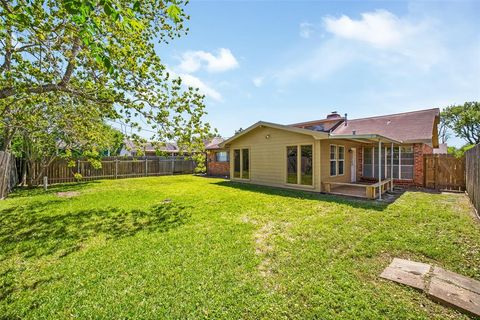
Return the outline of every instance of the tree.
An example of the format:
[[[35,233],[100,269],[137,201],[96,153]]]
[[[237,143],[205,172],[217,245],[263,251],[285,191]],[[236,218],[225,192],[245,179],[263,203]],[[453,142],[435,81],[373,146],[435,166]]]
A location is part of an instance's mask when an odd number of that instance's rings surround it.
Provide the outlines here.
[[[480,143],[480,102],[465,102],[464,105],[454,105],[446,107],[442,112],[441,117],[445,120],[445,125],[449,128],[459,137],[466,140],[470,144],[476,144]]]
[[[72,159],[79,156],[87,158],[96,167],[100,166],[100,151],[108,149],[115,144],[118,137],[115,131],[103,122],[103,115],[94,103],[76,103],[65,96],[61,96],[60,99],[50,100],[50,105],[42,104],[32,106],[29,112],[15,115],[9,124],[16,129],[10,151],[24,160],[22,183],[31,185],[43,177],[43,172],[50,163],[59,158],[64,158],[73,165]],[[32,170],[34,163],[40,163],[38,172]]]
[[[446,122],[446,118],[445,118],[442,116],[441,116],[439,125],[438,130],[438,135],[440,139],[441,143],[446,143],[447,141],[450,137],[450,132],[447,130],[449,129]]]
[[[172,79],[156,52],[155,46],[161,47],[189,30],[184,27],[184,21],[189,17],[184,13],[185,0],[144,0],[135,2],[124,0],[65,0],[59,1],[37,0],[20,0],[8,1],[0,0],[0,55],[3,59],[0,66],[0,124],[3,150],[11,150],[13,140],[19,135],[34,144],[45,141],[51,146],[52,140],[34,132],[40,121],[50,136],[57,131],[57,127],[68,128],[49,121],[59,121],[56,112],[64,113],[67,117],[60,117],[62,121],[71,122],[70,115],[76,124],[68,131],[70,136],[78,138],[77,144],[82,144],[81,149],[88,149],[99,141],[87,141],[101,135],[104,128],[98,124],[110,119],[120,119],[134,128],[139,128],[141,121],[155,129],[152,140],[169,141],[176,139],[188,144],[188,148],[197,147],[211,127],[201,120],[205,114],[204,97],[197,89],[184,87],[180,78]],[[44,149],[54,153],[54,147]],[[34,147],[42,150],[42,143]],[[79,129],[74,135],[72,129]]]

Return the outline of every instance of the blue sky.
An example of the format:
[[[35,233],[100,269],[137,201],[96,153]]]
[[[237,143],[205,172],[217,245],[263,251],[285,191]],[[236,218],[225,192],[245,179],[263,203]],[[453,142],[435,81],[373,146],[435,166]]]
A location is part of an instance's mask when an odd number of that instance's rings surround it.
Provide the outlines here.
[[[445,106],[480,99],[480,1],[424,1],[420,2],[384,1],[209,1],[193,0],[185,9],[191,18],[187,24],[191,31],[185,36],[157,49],[167,67],[183,78],[185,83],[199,87],[206,96],[207,120],[225,137],[233,135],[235,130],[241,127],[245,128],[260,120],[286,124],[322,118],[332,110],[354,118]],[[464,144],[458,138],[448,142],[454,145]]]

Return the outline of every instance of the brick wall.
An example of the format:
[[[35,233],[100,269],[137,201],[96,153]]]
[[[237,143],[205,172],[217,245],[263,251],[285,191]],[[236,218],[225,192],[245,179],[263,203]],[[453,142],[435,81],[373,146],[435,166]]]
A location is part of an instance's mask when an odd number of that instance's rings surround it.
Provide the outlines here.
[[[424,144],[415,144],[413,145],[414,151],[414,179],[413,181],[416,186],[423,186],[424,180],[424,159],[423,155],[426,154],[432,154],[433,152],[433,148],[428,145]]]
[[[363,175],[363,147],[359,146],[361,147],[357,147],[357,169],[356,167],[357,173],[357,181],[361,181],[360,180]]]
[[[228,161],[226,162],[218,162],[216,161],[216,157],[215,155],[216,151],[227,151],[225,150],[209,150],[207,153],[207,174],[210,176],[227,176],[227,178],[230,174],[230,165]]]

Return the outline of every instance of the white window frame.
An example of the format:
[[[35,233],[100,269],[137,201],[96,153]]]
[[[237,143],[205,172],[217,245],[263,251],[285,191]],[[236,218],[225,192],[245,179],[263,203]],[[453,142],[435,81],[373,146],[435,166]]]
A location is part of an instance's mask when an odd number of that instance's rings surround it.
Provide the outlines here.
[[[329,171],[330,177],[333,177],[338,175],[338,162],[337,164],[338,158],[338,146],[335,144],[330,144],[329,147]],[[331,165],[332,161],[335,162],[335,174],[332,175],[331,169]],[[332,154],[331,148],[332,146],[335,147],[334,156],[335,158],[333,159],[331,158]]]
[[[233,161],[233,176],[232,174],[233,179],[246,181],[250,180],[251,174],[251,152],[250,147],[238,147],[240,148],[236,148],[232,149],[233,156],[230,158],[232,159],[231,164]],[[244,149],[248,150],[248,161],[249,165],[248,174],[248,178],[243,178],[243,150],[246,150]],[[235,151],[239,149],[240,157],[240,177],[235,177]]]
[[[284,180],[286,185],[295,186],[301,187],[314,188],[315,170],[314,160],[315,158],[315,147],[313,143],[304,143],[302,144],[289,144],[285,145],[284,149],[285,151],[284,159],[286,160],[288,147],[297,147],[297,183],[291,183],[287,182],[288,174],[288,167],[286,163],[285,164],[285,175]],[[312,148],[312,183],[311,185],[301,184],[301,147],[304,146],[311,146]]]
[[[337,167],[336,165],[337,176],[344,176],[345,174],[345,151],[346,149],[344,145],[337,145]],[[343,168],[343,172],[341,175],[339,172],[339,165],[341,161],[342,163]],[[340,152],[340,148],[343,148],[343,159],[340,159],[339,156]]]

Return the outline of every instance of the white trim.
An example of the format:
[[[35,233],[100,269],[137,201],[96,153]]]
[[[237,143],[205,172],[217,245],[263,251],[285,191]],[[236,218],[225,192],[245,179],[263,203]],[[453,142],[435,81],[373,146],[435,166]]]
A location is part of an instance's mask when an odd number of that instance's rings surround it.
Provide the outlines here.
[[[330,144],[329,147],[329,173],[330,177],[334,177],[338,175],[338,162],[337,164],[338,158],[338,146],[335,144]],[[335,173],[333,176],[331,173],[331,163],[332,161],[335,162]],[[332,153],[331,148],[333,145],[335,148],[334,154],[335,158],[333,159],[332,160],[331,155]]]
[[[337,145],[337,176],[344,176],[345,174],[345,149],[346,149],[344,145]],[[343,172],[341,175],[339,172],[339,163],[342,162],[343,162]],[[339,158],[340,151],[339,153],[340,148],[343,148],[343,158],[341,161]]]
[[[244,146],[246,147],[242,147],[234,148],[232,150],[233,160],[233,166],[231,178],[232,180],[245,181],[250,181],[251,179],[251,148],[248,146]],[[243,178],[243,150],[248,150],[248,163],[249,167],[248,172],[248,178]],[[240,151],[240,177],[235,177],[235,153],[236,149]]]
[[[297,183],[288,183],[288,164],[289,163],[285,162],[285,172],[284,177],[285,185],[290,186],[304,187],[313,189],[315,186],[315,158],[315,147],[314,143],[306,142],[307,143],[291,144],[286,144],[284,147],[284,160],[287,160],[287,154],[288,156],[287,147],[297,147]],[[302,163],[301,154],[301,146],[312,146],[312,185],[305,184],[301,184],[301,167]]]
[[[236,134],[230,138],[220,143],[218,147],[224,148],[228,144],[258,127],[268,127],[281,130],[307,135],[312,137],[317,140],[322,139],[328,139],[329,133],[322,132],[306,129],[288,126],[283,125],[269,122],[259,121],[246,129]]]
[[[357,149],[356,147],[352,147],[350,148],[352,151],[350,163],[350,175],[351,177],[350,182],[354,183],[355,182],[357,181]],[[353,167],[353,172],[352,170]]]

